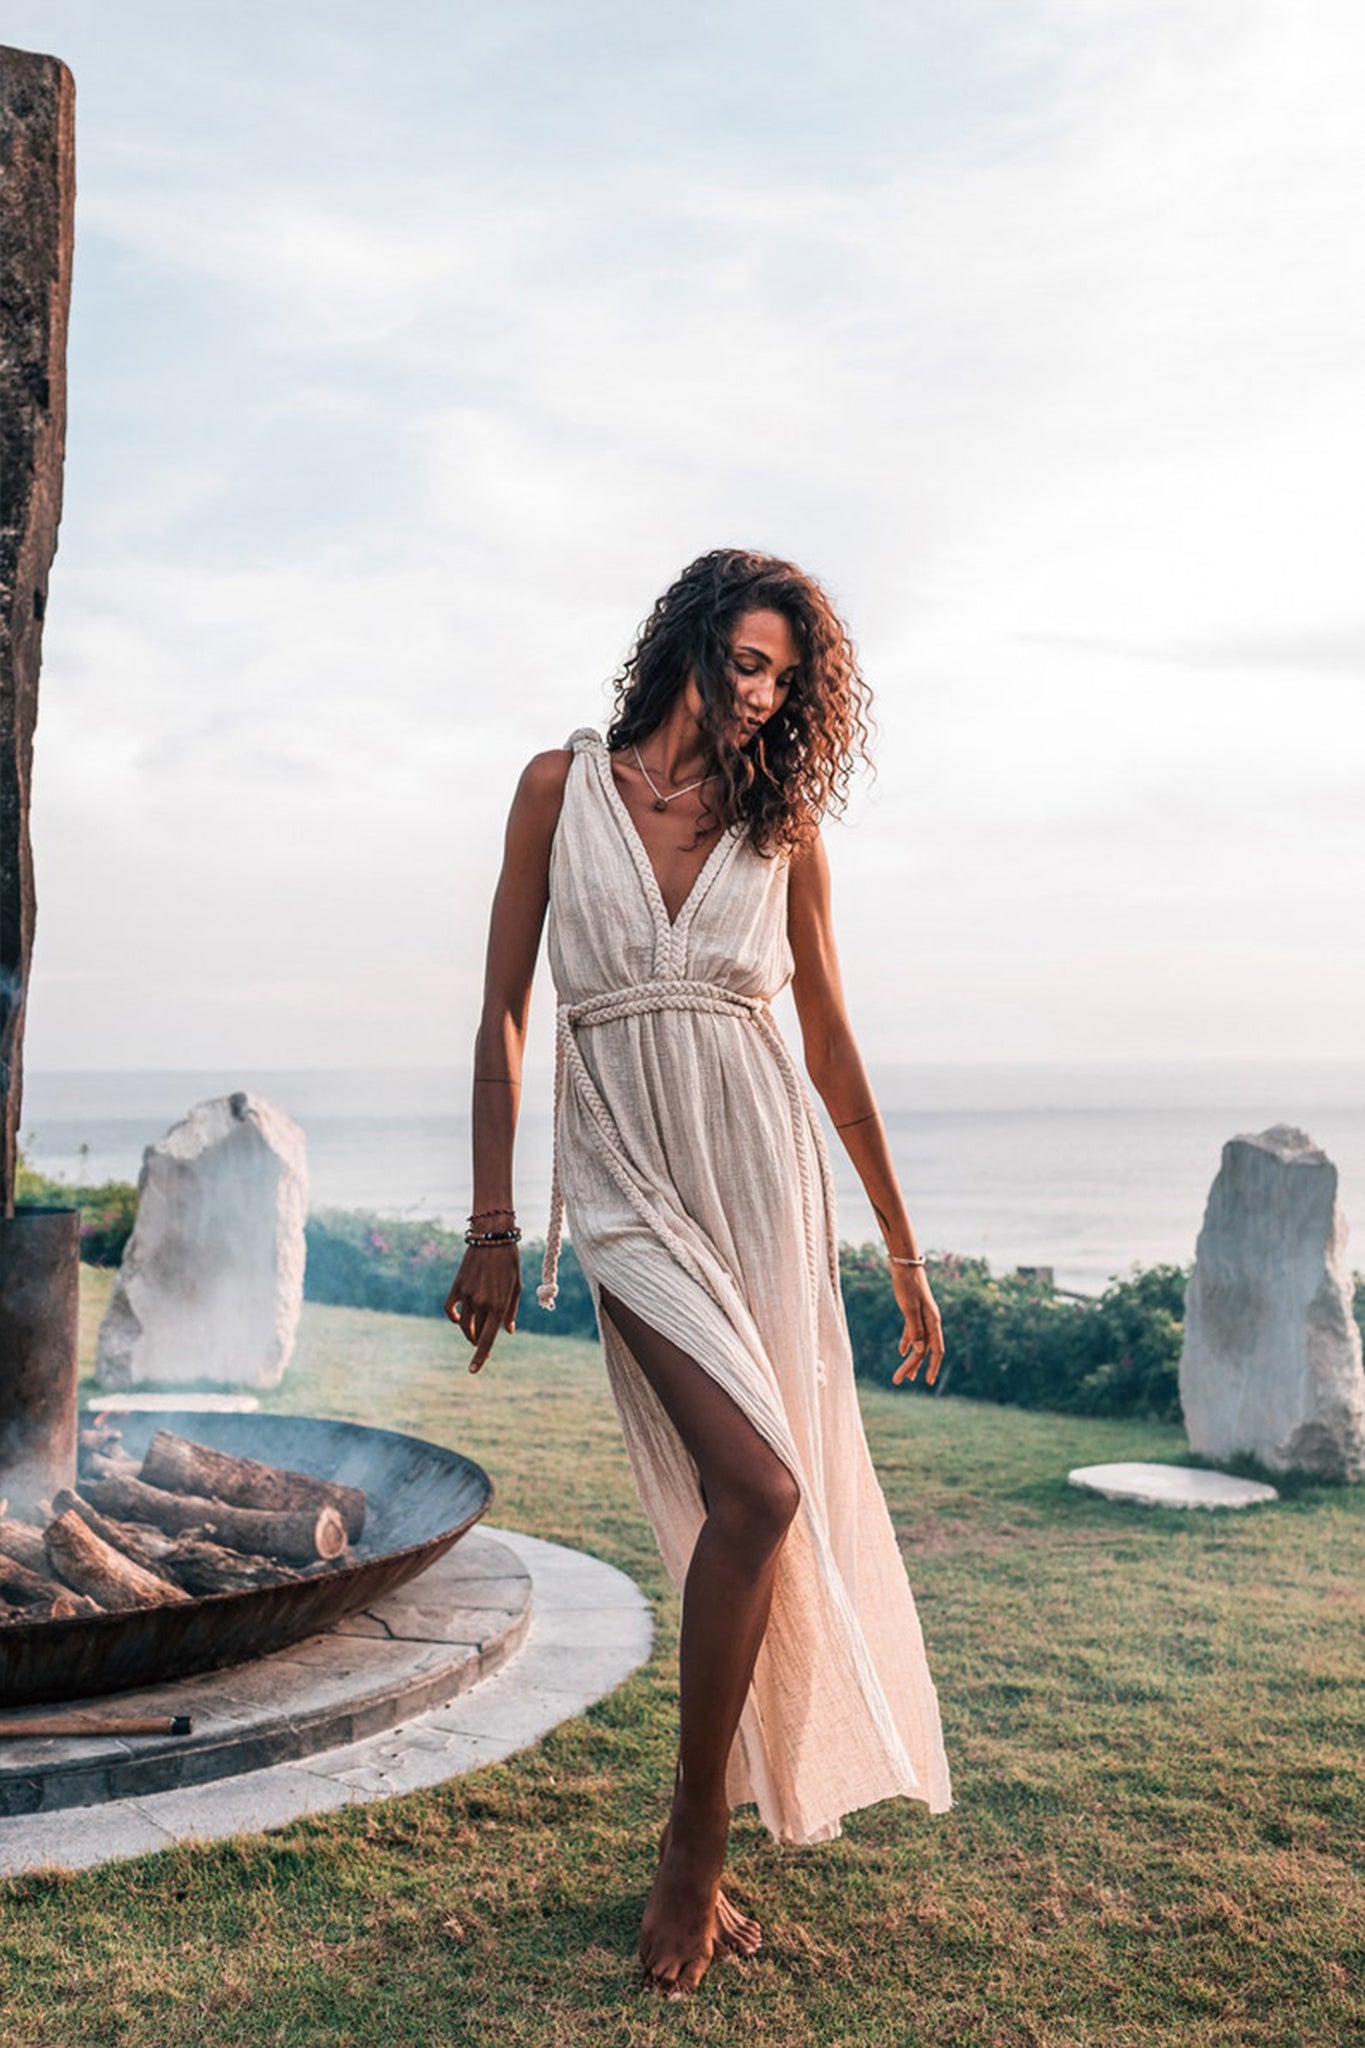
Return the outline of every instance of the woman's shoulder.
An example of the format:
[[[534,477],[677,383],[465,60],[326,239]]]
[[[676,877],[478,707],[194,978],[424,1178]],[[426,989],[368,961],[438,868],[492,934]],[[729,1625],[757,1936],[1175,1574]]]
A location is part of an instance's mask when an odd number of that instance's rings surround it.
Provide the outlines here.
[[[797,846],[788,850],[785,860],[789,881],[789,901],[795,903],[807,900],[828,901],[830,886],[830,872],[828,856],[821,825],[817,822],[814,827]]]
[[[522,783],[541,790],[562,789],[573,760],[578,753],[596,749],[605,750],[605,741],[594,727],[578,727],[570,734],[562,746],[547,749],[533,756],[523,772]]]
[[[562,811],[568,773],[573,757],[566,749],[550,749],[534,755],[522,770],[512,798],[507,825],[507,846],[520,848],[524,859],[546,858]]]
[[[600,733],[593,727],[579,727],[574,730],[562,746],[546,749],[532,756],[523,770],[517,786],[514,805],[532,813],[552,830],[562,805],[570,771],[577,754],[595,747],[604,749],[605,743]]]
[[[827,868],[828,860],[823,823],[819,820],[815,820],[799,842],[786,850],[787,863],[793,873]]]
[[[539,806],[547,802],[557,803],[561,800],[574,756],[568,748],[550,748],[532,756],[522,771],[517,788],[517,799]]]

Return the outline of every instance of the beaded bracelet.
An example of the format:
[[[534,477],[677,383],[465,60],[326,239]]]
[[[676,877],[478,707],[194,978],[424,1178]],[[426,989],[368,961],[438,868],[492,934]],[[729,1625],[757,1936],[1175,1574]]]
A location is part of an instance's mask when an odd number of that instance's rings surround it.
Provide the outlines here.
[[[887,1253],[890,1262],[906,1266],[917,1267],[922,1267],[926,1265],[926,1260],[924,1256],[908,1257],[903,1257]]]
[[[499,1244],[514,1244],[520,1242],[522,1233],[518,1226],[506,1231],[479,1233],[467,1231],[463,1234],[466,1245],[477,1247]]]

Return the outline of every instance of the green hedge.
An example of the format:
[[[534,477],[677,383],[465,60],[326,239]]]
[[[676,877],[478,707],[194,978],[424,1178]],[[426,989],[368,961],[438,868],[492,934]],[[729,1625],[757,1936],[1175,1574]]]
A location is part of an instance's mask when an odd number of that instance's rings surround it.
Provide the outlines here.
[[[945,1323],[945,1363],[934,1389],[1027,1407],[1091,1414],[1129,1414],[1179,1420],[1177,1377],[1187,1268],[1160,1265],[1116,1281],[1095,1301],[1059,1296],[1046,1282],[992,1276],[986,1260],[946,1256],[930,1258],[929,1277]],[[439,1314],[463,1253],[462,1236],[428,1223],[387,1219],[365,1212],[326,1211],[309,1218],[306,1291],[309,1299],[417,1314]],[[840,1251],[841,1283],[857,1373],[886,1382],[899,1364],[898,1343],[902,1322],[881,1246],[844,1247]],[[587,1283],[568,1242],[562,1250],[557,1308],[545,1312],[536,1300],[544,1246],[532,1240],[521,1246],[523,1290],[518,1311],[518,1330],[595,1338],[597,1330]]]
[[[1097,1299],[1062,1296],[1046,1281],[992,1275],[985,1259],[930,1255],[928,1275],[945,1324],[945,1362],[933,1391],[916,1382],[920,1392],[953,1393],[1024,1407],[1092,1415],[1125,1415],[1179,1421],[1178,1372],[1188,1268],[1164,1263],[1115,1278]],[[387,1219],[365,1212],[325,1211],[309,1219],[306,1293],[310,1299],[420,1314],[440,1314],[464,1249],[461,1235],[428,1223]],[[856,1372],[885,1383],[896,1370],[902,1321],[880,1245],[841,1246],[841,1282]],[[562,1248],[556,1309],[545,1312],[536,1300],[544,1247],[538,1240],[521,1244],[523,1289],[518,1311],[518,1331],[595,1338],[598,1333],[588,1285],[569,1242]],[[1365,1329],[1365,1275],[1356,1275],[1355,1311]]]
[[[81,1213],[79,1228],[81,1261],[92,1266],[118,1266],[136,1214],[136,1188],[132,1183],[111,1181],[97,1185],[74,1185],[39,1173],[26,1165],[20,1155],[16,1180],[16,1207],[49,1206],[78,1207]]]
[[[1098,1299],[1059,1296],[1049,1283],[1013,1276],[993,1277],[984,1258],[930,1257],[927,1273],[944,1325],[944,1362],[934,1389],[1029,1408],[1099,1415],[1132,1415],[1179,1421],[1178,1366],[1182,1342],[1184,1294],[1190,1268],[1162,1264],[1113,1280]],[[841,1250],[841,1283],[857,1372],[883,1380],[896,1370],[903,1318],[893,1296],[881,1246]]]
[[[364,1211],[321,1210],[308,1217],[305,1297],[315,1301],[422,1315],[440,1314],[464,1253],[463,1234],[431,1222],[388,1218]],[[518,1309],[517,1330],[594,1337],[598,1333],[588,1285],[569,1243],[564,1245],[559,1265],[559,1292],[554,1312],[542,1310],[536,1298],[544,1251],[543,1243],[525,1242],[521,1245],[522,1294]]]
[[[931,1254],[927,1273],[945,1325],[945,1362],[933,1390],[916,1381],[919,1392],[952,1393],[1034,1409],[1179,1421],[1178,1372],[1188,1268],[1164,1263],[1114,1278],[1100,1296],[1089,1300],[1058,1294],[1049,1283],[1015,1275],[993,1276],[985,1259]],[[305,1294],[308,1300],[416,1315],[439,1315],[464,1252],[462,1234],[430,1221],[383,1217],[373,1212],[328,1209],[308,1217]],[[896,1370],[902,1321],[880,1244],[840,1247],[841,1282],[855,1365],[858,1374],[885,1384]],[[20,1163],[19,1200],[26,1204],[55,1202],[80,1206],[82,1258],[93,1265],[117,1265],[135,1216],[136,1190],[127,1182],[77,1187],[36,1173]],[[544,1243],[529,1240],[521,1245],[522,1285],[518,1331],[595,1338],[598,1332],[587,1282],[569,1242],[562,1248],[556,1309],[545,1312],[536,1301]],[[1365,1274],[1354,1275],[1356,1320],[1365,1331]]]

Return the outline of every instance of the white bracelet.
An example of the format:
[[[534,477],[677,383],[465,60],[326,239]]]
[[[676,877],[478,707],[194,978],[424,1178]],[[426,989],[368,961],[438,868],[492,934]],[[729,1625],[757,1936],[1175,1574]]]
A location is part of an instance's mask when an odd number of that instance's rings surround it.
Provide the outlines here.
[[[910,1258],[902,1257],[888,1253],[887,1255],[890,1262],[908,1266],[925,1266],[927,1260],[922,1256]]]

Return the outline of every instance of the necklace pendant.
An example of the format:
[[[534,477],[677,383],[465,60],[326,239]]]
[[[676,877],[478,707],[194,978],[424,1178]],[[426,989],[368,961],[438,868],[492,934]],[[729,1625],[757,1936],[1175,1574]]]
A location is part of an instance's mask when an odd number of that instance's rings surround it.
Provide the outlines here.
[[[657,812],[663,812],[669,803],[679,796],[703,785],[713,778],[709,775],[673,791],[666,797],[661,793],[646,768],[637,746],[632,743],[637,763],[643,776],[653,795],[653,809]]]

